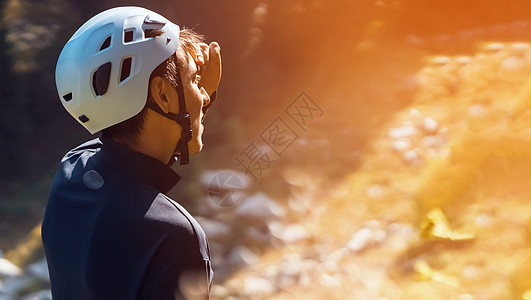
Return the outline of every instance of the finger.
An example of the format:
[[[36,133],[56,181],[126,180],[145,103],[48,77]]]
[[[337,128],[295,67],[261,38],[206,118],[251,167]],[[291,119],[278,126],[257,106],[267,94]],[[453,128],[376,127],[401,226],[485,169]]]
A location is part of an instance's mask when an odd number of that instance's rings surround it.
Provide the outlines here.
[[[209,60],[209,50],[208,52],[209,46],[205,43],[201,43],[200,42],[199,47],[204,58],[205,65],[206,64],[207,64]]]
[[[217,56],[217,58],[220,58],[220,47],[218,43],[216,42],[211,42],[208,47],[209,47],[209,56],[214,57],[212,56]]]
[[[209,46],[209,65],[216,66],[221,64],[221,60],[220,47],[218,43],[214,42],[212,42]]]

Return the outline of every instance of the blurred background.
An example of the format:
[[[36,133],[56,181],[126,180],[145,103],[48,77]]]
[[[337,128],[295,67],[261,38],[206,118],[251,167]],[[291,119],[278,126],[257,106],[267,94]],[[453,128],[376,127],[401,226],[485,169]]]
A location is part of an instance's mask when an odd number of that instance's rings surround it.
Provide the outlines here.
[[[64,44],[80,25],[100,11],[114,6],[138,5],[159,12],[179,25],[190,27],[221,44],[224,70],[218,100],[207,116],[204,151],[191,158],[191,165],[174,169],[185,178],[169,194],[197,216],[209,236],[216,275],[211,297],[218,299],[531,299],[531,190],[528,181],[531,164],[531,3],[527,1],[322,0],[168,1],[1,0],[0,8],[0,299],[50,299],[49,284],[40,238],[40,227],[49,187],[61,157],[70,149],[92,137],[63,109],[56,94],[54,78],[55,63]],[[269,152],[274,162],[245,185],[245,194],[231,207],[214,206],[209,188],[218,170],[246,177],[236,160],[254,142],[267,152],[262,133],[279,117],[296,139],[279,155]],[[307,119],[307,127],[301,128],[289,117],[288,106],[308,98],[322,112]]]

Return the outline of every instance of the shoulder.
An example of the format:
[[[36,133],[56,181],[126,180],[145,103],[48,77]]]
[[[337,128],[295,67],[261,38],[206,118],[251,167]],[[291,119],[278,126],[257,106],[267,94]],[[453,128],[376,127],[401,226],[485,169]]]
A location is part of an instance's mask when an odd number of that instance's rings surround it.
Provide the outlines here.
[[[196,230],[194,227],[193,218],[184,208],[167,196],[159,192],[158,194],[151,203],[151,204],[144,216],[145,222],[154,223],[164,228],[167,233],[173,236],[177,235],[181,235],[184,237],[194,237],[196,234]]]
[[[63,163],[70,160],[74,158],[76,158],[82,155],[92,155],[96,153],[100,148],[101,150],[102,142],[97,138],[92,140],[91,140],[84,143],[74,148],[67,153],[65,155],[62,159],[61,162]]]

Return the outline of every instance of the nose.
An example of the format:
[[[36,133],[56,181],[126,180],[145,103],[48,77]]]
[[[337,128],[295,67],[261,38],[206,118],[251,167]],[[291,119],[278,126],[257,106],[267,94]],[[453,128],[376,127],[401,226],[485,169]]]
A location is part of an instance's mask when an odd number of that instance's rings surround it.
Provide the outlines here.
[[[212,95],[212,97],[210,97],[204,88],[201,88],[201,92],[203,96],[203,104],[202,111],[203,115],[201,121],[202,124],[203,122],[209,107],[212,105],[216,97],[217,93],[217,91],[215,91]]]
[[[210,97],[205,89],[202,87],[200,91],[201,91],[202,98],[203,102],[203,108],[210,106],[210,101],[211,103]]]

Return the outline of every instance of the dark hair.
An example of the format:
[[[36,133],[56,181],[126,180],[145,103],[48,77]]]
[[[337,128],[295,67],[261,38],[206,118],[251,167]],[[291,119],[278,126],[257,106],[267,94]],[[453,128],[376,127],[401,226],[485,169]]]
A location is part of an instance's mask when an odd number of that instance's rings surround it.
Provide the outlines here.
[[[140,112],[131,118],[103,130],[102,133],[102,137],[122,141],[128,144],[136,144],[138,141],[138,137],[142,130],[147,114],[147,103],[153,101],[150,90],[152,79],[158,76],[166,80],[176,88],[178,87],[177,78],[179,70],[179,57],[174,53],[174,54],[157,66],[152,72],[149,79],[147,100],[146,98],[146,104]],[[179,41],[180,47],[187,52],[190,52],[195,49],[195,45],[203,41],[203,36],[198,34],[190,29],[181,29],[179,36]],[[163,31],[159,29],[147,29],[145,33],[146,38],[155,37],[162,35]]]

